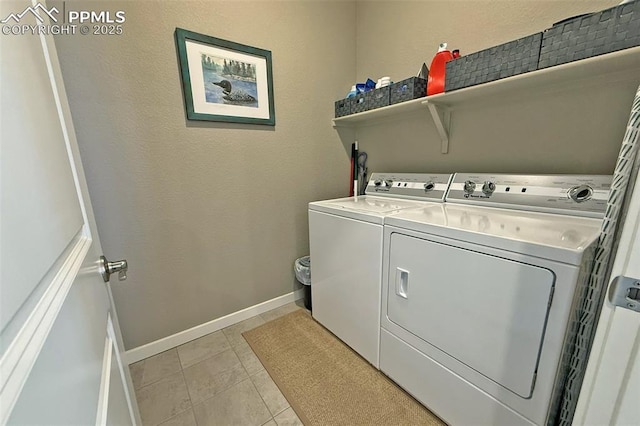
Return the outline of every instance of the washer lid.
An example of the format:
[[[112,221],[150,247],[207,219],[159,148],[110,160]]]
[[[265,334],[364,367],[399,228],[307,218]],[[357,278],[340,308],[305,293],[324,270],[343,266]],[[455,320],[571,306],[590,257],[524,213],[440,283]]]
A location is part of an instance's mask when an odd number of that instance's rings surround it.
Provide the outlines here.
[[[326,206],[341,209],[345,209],[362,212],[372,212],[385,214],[391,212],[408,208],[420,207],[425,204],[419,202],[369,196],[358,196],[357,198],[353,197],[345,199],[332,200],[326,201]]]
[[[382,223],[385,216],[405,209],[422,207],[428,204],[424,202],[371,196],[366,195],[364,196],[352,197],[315,202],[309,203],[309,209],[334,214],[340,215],[356,219],[368,221],[376,223]]]
[[[404,210],[386,218],[385,224],[469,242],[576,265],[580,264],[583,252],[596,240],[600,233],[601,219],[551,214],[451,204],[431,204],[419,209]]]

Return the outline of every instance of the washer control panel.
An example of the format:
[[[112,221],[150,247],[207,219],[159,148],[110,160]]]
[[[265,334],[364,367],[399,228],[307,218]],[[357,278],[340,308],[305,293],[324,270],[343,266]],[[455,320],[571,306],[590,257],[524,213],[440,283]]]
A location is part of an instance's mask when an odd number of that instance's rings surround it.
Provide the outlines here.
[[[452,174],[434,174],[412,173],[373,173],[367,184],[365,194],[369,195],[416,199],[427,201],[444,201],[445,196],[451,180],[453,176]]]
[[[446,202],[469,203],[497,207],[518,208],[535,211],[547,211],[597,217],[604,214],[612,180],[612,176],[604,175],[515,175],[456,173],[453,178],[446,198]]]

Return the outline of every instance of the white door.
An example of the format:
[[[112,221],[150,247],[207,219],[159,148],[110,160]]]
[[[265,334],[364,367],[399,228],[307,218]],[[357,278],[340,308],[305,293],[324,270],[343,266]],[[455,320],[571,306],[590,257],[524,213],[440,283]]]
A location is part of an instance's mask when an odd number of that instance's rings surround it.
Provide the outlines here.
[[[607,295],[599,321],[573,423],[577,425],[640,425],[640,342],[640,313],[624,308],[612,305]],[[635,186],[612,271],[612,281],[615,277],[622,276],[636,278],[632,284],[640,281],[640,179]]]
[[[109,289],[100,275],[98,259],[102,253],[87,189],[55,47],[52,36],[16,35],[2,33],[0,37],[0,144],[0,424],[137,424],[139,418],[127,366],[123,366],[121,339]],[[1,1],[0,6],[0,21],[15,14],[5,25],[49,24],[45,7],[37,3]]]

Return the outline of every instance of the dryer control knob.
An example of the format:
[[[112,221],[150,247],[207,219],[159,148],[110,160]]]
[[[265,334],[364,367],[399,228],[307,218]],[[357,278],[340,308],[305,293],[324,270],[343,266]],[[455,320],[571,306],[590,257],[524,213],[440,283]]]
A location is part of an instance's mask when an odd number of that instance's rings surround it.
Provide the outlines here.
[[[474,192],[476,186],[475,182],[471,181],[472,180],[468,180],[464,182],[464,186],[463,188],[465,193],[470,194]]]
[[[578,203],[590,200],[593,195],[593,188],[588,185],[579,185],[571,188],[568,193],[569,198]]]
[[[495,183],[494,183],[490,181],[486,181],[483,185],[482,189],[483,193],[487,195],[491,195],[495,190]]]
[[[431,182],[431,181],[424,184],[424,191],[427,192],[432,191],[435,187],[435,186],[434,182]]]
[[[385,186],[387,187],[391,187],[393,183],[393,180],[389,179],[385,180]]]
[[[382,180],[380,179],[376,179],[374,182],[375,187],[379,187],[382,183]]]

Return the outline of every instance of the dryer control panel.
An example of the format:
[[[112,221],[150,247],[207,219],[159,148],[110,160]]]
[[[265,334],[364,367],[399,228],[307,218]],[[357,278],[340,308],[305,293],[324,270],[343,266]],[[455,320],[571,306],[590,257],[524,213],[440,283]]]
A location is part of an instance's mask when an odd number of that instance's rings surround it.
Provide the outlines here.
[[[499,207],[558,213],[572,214],[581,216],[602,217],[604,214],[612,180],[612,176],[606,175],[521,175],[456,173],[452,181],[446,198],[446,202],[467,203]]]
[[[451,180],[453,176],[452,174],[434,174],[412,173],[373,173],[367,184],[365,194],[370,195],[414,199],[426,201],[444,201],[445,196]]]

